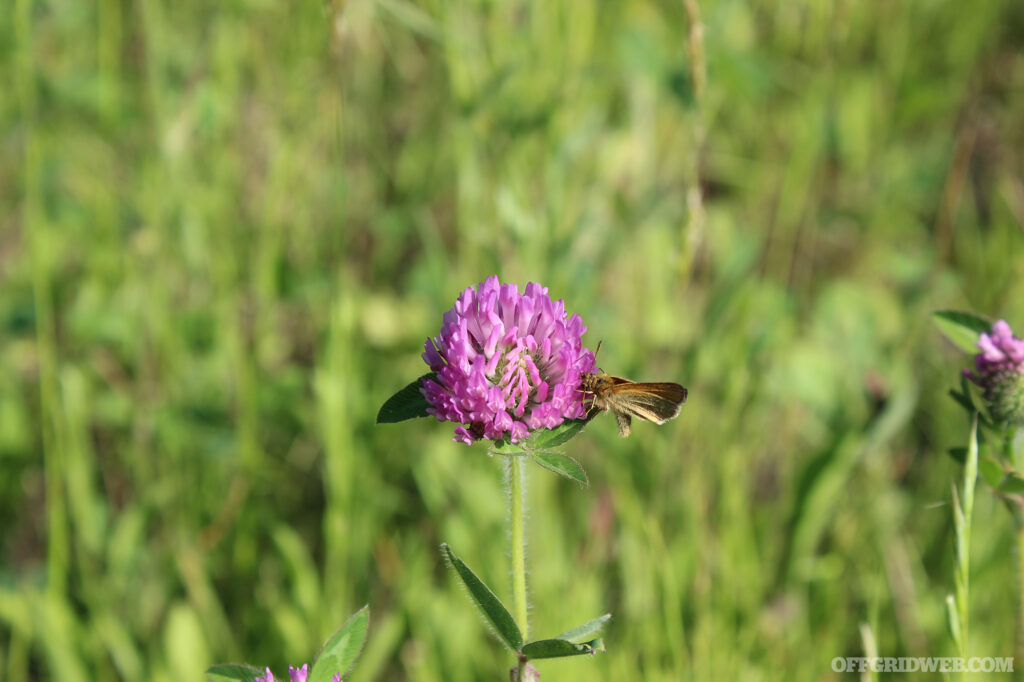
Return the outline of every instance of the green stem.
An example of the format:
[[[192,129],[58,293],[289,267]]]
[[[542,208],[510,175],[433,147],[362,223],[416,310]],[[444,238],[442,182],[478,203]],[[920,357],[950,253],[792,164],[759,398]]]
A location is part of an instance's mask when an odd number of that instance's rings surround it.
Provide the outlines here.
[[[1024,514],[1019,507],[1015,512],[1015,530],[1017,557],[1018,601],[1015,644],[1015,657],[1019,660],[1024,660]]]
[[[1004,455],[1007,461],[1012,463],[1014,470],[1019,472],[1024,470],[1024,448],[1018,447],[1017,438],[1017,427],[1014,427],[1009,430],[1004,438]]]
[[[959,499],[954,495],[954,506],[957,550],[956,593],[956,607],[959,623],[960,643],[960,656],[967,659],[969,647],[969,577],[970,537],[973,512],[974,496],[978,462],[977,415],[972,425],[967,457],[965,463],[961,494]]]
[[[527,664],[527,660],[524,656],[520,656],[518,660],[518,664],[515,669],[515,673],[514,682],[524,682],[524,672]]]
[[[1018,593],[1014,651],[1016,660],[1024,660],[1024,507],[1017,496],[1005,496],[1003,499],[1014,520],[1016,547]],[[1006,462],[1010,463],[1015,471],[1021,471],[1021,461],[1022,449],[1016,446],[1016,428],[1012,428],[1004,435],[1003,446],[1003,456]]]
[[[514,613],[525,641],[528,636],[527,603],[524,530],[524,476],[523,457],[511,454],[508,458],[509,464],[509,484],[511,528],[513,595]]]

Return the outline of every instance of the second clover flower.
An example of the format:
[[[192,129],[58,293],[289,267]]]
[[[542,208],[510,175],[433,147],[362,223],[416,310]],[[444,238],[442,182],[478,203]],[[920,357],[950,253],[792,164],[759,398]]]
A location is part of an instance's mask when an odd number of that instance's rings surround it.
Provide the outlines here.
[[[1024,340],[1014,336],[1008,323],[1001,320],[993,325],[990,333],[981,333],[977,346],[981,352],[975,355],[975,372],[965,371],[966,376],[982,389],[984,399],[994,420],[1004,426],[1024,426]]]
[[[424,380],[421,392],[430,405],[428,412],[442,421],[456,422],[455,439],[469,444],[478,439],[521,441],[537,428],[553,428],[566,420],[585,417],[580,376],[594,370],[594,354],[581,343],[586,328],[577,314],[567,315],[562,301],[552,301],[545,287],[530,282],[521,294],[516,284],[500,284],[497,276],[491,276],[478,286],[467,288],[444,316],[439,336],[426,340],[423,358],[437,376]]]

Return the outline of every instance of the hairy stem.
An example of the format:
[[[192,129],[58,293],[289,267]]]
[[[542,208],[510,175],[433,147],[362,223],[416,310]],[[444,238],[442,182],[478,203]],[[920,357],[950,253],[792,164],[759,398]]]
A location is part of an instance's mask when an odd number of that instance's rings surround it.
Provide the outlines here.
[[[509,469],[509,483],[512,561],[513,599],[514,616],[521,630],[524,640],[528,637],[527,604],[524,528],[525,519],[524,488],[524,472],[523,457],[513,455],[508,457]]]

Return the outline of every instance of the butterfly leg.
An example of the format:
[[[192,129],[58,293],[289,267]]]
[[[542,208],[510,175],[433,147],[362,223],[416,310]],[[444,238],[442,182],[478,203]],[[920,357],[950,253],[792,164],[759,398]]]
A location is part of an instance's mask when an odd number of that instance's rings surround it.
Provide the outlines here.
[[[631,416],[627,413],[620,411],[614,411],[617,422],[620,437],[628,437],[631,432]]]

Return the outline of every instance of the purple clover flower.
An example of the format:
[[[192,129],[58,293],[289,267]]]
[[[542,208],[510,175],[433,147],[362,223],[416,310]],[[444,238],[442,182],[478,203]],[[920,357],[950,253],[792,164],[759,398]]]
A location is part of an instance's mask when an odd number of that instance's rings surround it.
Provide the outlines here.
[[[1024,340],[1014,336],[1007,322],[999,320],[992,326],[991,333],[981,333],[977,345],[981,352],[975,355],[975,372],[965,369],[964,374],[982,389],[984,398],[994,419],[1003,424],[1024,425]]]
[[[530,282],[521,294],[516,284],[500,284],[497,276],[491,276],[478,286],[467,288],[444,316],[439,336],[426,340],[423,358],[437,376],[424,381],[421,391],[430,406],[427,411],[442,421],[457,422],[454,439],[469,444],[479,439],[521,441],[537,428],[553,428],[566,420],[585,417],[580,375],[594,371],[594,354],[582,345],[581,338],[586,329],[577,313],[567,318],[563,301],[551,301],[547,288]]]
[[[304,664],[299,670],[289,665],[289,674],[291,682],[306,682],[308,674],[308,664]],[[265,675],[262,677],[254,677],[254,682],[275,682],[275,678],[269,667],[265,669]],[[332,678],[332,682],[341,682],[341,674],[335,674]]]

